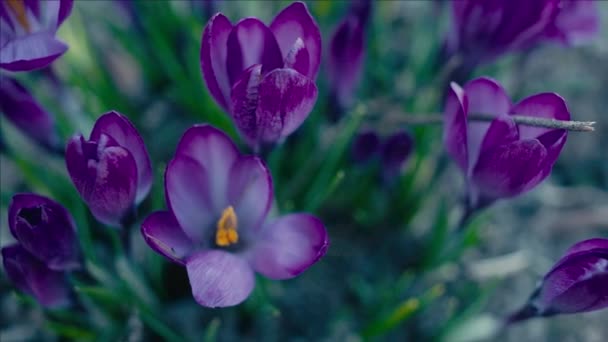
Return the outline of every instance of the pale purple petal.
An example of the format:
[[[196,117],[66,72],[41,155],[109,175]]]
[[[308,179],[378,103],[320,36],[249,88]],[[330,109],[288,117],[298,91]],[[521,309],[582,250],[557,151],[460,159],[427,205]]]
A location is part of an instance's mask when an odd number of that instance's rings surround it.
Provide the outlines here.
[[[561,3],[561,9],[553,24],[547,32],[547,36],[558,40],[565,44],[578,45],[585,43],[598,36],[600,27],[600,19],[596,1],[592,0],[563,0]]]
[[[174,217],[171,212],[163,211],[158,211],[149,215],[144,221],[141,226],[141,232],[147,244],[158,253],[175,262],[185,265],[185,258],[191,254],[195,247],[194,243],[190,239],[183,231]]]
[[[227,45],[228,37],[232,29],[232,25],[229,19],[219,12],[211,18],[205,28],[202,38],[202,42],[200,54],[200,61],[202,70],[206,85],[211,95],[215,100],[226,112],[230,112],[230,96],[231,84],[229,80],[227,67],[226,63],[227,59]]]
[[[467,142],[467,123],[468,103],[467,98],[462,88],[457,84],[452,82],[448,91],[445,105],[444,116],[444,128],[443,141],[447,152],[456,162],[459,167],[466,172],[468,169],[469,162]]]
[[[219,250],[209,250],[199,252],[191,256],[186,263],[187,271],[194,298],[200,305],[212,308],[233,306],[241,303],[249,296],[255,285],[255,280],[254,273],[246,260],[234,254]]]
[[[275,37],[268,27],[258,19],[254,18],[246,18],[237,23],[229,34],[227,44],[228,49],[227,60],[228,75],[232,86],[239,80],[244,70],[255,64],[262,64],[262,72],[265,73],[275,69],[283,67],[283,57]]]
[[[271,23],[270,28],[274,34],[277,40],[283,56],[286,57],[292,49],[298,38],[302,39],[309,54],[309,71],[303,74],[311,79],[315,79],[319,69],[321,58],[321,36],[318,25],[309,12],[305,4],[301,2],[295,2],[279,13]]]
[[[258,90],[261,79],[261,73],[262,65],[258,64],[250,67],[241,74],[241,78],[235,83],[231,93],[232,109],[232,117],[240,133],[247,141],[251,145],[255,145],[258,134],[257,129],[258,129],[256,116],[256,112],[258,104],[259,96]]]
[[[151,189],[153,177],[150,159],[146,148],[142,138],[131,122],[123,115],[114,111],[111,111],[101,116],[96,122],[91,134],[90,140],[98,141],[102,134],[109,136],[118,144],[130,152],[136,162],[137,170],[137,188],[136,203],[140,203],[147,195]]]
[[[11,40],[5,45],[0,48],[0,68],[15,72],[20,71],[28,71],[45,67],[68,50],[68,45],[56,39],[52,33],[44,31],[34,33]]]
[[[60,0],[60,5],[58,13],[57,23],[57,27],[61,25],[66,18],[70,15],[73,7],[73,0]]]
[[[323,257],[329,245],[329,239],[325,228],[320,220],[310,214],[292,214],[280,217],[273,221],[265,224],[259,238],[249,256],[251,263],[256,271],[272,279],[288,279],[297,276]]]
[[[230,171],[229,198],[229,202],[234,208],[238,218],[239,226],[247,228],[249,232],[253,232],[257,231],[266,217],[271,206],[273,198],[273,187],[270,172],[263,161],[260,158],[252,156],[243,156],[235,163]]]
[[[294,45],[285,58],[284,63],[286,68],[290,68],[295,70],[305,75],[310,67],[310,58],[308,50],[306,48],[302,39],[298,38]]]

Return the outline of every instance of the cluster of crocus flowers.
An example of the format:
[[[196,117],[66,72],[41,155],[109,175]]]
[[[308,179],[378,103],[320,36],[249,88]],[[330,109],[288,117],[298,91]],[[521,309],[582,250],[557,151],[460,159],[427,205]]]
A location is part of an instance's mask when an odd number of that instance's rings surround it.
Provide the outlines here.
[[[249,296],[255,284],[254,270],[271,279],[287,279],[297,276],[321,258],[325,253],[329,243],[325,227],[320,220],[310,214],[296,213],[269,219],[268,215],[273,202],[273,188],[271,175],[264,162],[258,157],[241,155],[234,143],[222,132],[212,126],[198,125],[187,130],[179,142],[174,158],[169,162],[165,174],[165,188],[168,211],[153,212],[142,224],[142,233],[146,241],[155,251],[173,261],[186,267],[194,298],[200,304],[207,307],[224,307],[239,304]]]
[[[528,301],[525,307],[510,317],[508,321],[511,323],[535,317],[545,317],[560,314],[569,314],[594,311],[608,308],[608,238],[592,238],[578,243],[571,247],[565,254],[551,269],[546,275]]]
[[[489,1],[485,0],[461,0],[450,1],[452,16],[452,27],[445,43],[445,52],[447,58],[456,54],[460,56],[468,72],[472,71],[477,64],[489,62],[506,53],[527,50],[545,41],[556,41],[566,45],[578,44],[596,36],[598,32],[599,22],[595,1],[591,0],[499,0]]]
[[[570,114],[563,98],[554,93],[542,93],[528,97],[513,105],[502,86],[494,80],[487,78],[477,78],[462,86],[452,83],[447,96],[444,115],[444,142],[446,150],[466,176],[468,191],[468,210],[484,207],[501,198],[513,197],[530,190],[542,181],[548,176],[566,141],[567,130],[517,125],[512,117],[513,114],[559,120],[570,120]],[[496,116],[491,122],[470,121],[468,117],[476,114],[483,114]]]
[[[413,150],[414,144],[414,139],[406,130],[400,130],[385,137],[381,137],[375,130],[368,129],[360,132],[354,138],[351,149],[353,161],[357,163],[368,163],[373,160],[380,160],[380,165],[382,172],[382,177],[385,182],[389,182],[397,177],[408,158]]]
[[[227,17],[220,13],[212,17],[204,30],[200,57],[201,67],[208,90],[217,103],[230,114],[240,133],[250,146],[259,151],[263,146],[276,143],[295,131],[309,115],[317,99],[317,90],[315,79],[318,72],[321,58],[321,37],[319,28],[303,2],[295,2],[279,13],[268,27],[257,18],[246,18],[233,25]]]
[[[150,159],[142,138],[133,125],[126,117],[119,113],[112,111],[101,116],[96,122],[91,133],[89,141],[80,134],[74,136],[67,144],[65,160],[68,172],[76,188],[96,219],[105,224],[118,227],[128,224],[131,219],[136,206],[146,197],[151,188],[153,178]]]
[[[73,6],[73,0],[6,0],[0,2],[0,68],[12,72],[33,70],[42,68],[48,65],[64,53],[68,49],[67,45],[56,39],[55,35],[58,28],[70,14]]]
[[[333,104],[332,109],[338,113],[329,113],[334,118],[339,118],[341,113],[350,106],[352,105],[356,88],[359,82],[363,68],[365,53],[366,27],[370,17],[371,11],[371,0],[352,0],[350,8],[346,15],[336,28],[331,37],[329,44],[328,69],[327,69],[331,100]]]
[[[65,306],[71,303],[70,287],[66,279],[66,273],[81,268],[81,256],[76,233],[74,220],[66,209],[58,203],[46,197],[34,194],[25,193],[14,195],[8,209],[8,223],[11,233],[18,243],[2,248],[3,263],[7,275],[17,288],[25,293],[34,296],[43,306],[52,308]]]

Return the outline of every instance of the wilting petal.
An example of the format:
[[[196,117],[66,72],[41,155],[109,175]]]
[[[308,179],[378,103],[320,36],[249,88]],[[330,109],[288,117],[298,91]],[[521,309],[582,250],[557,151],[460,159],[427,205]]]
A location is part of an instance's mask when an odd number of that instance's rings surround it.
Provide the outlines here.
[[[283,67],[283,57],[275,37],[268,27],[262,22],[255,18],[245,18],[235,25],[228,37],[227,45],[228,47],[227,62],[228,74],[231,84],[234,85],[241,75],[244,70],[255,64],[262,64],[262,72],[265,73],[275,69]]]
[[[592,0],[563,0],[561,3],[561,9],[552,26],[547,32],[547,36],[558,40],[565,44],[578,45],[586,42],[598,36],[600,23],[596,2]]]
[[[225,111],[230,112],[230,96],[231,84],[229,80],[226,61],[227,61],[227,45],[228,37],[232,29],[232,24],[223,14],[219,13],[212,17],[206,26],[203,34],[200,55],[200,62],[205,82],[210,93],[215,100]]]
[[[137,188],[136,203],[140,203],[147,195],[151,188],[153,178],[150,159],[147,150],[143,141],[137,130],[129,120],[119,113],[112,111],[101,116],[96,122],[91,134],[90,140],[98,141],[103,133],[112,138],[117,144],[130,152],[134,159],[137,167]]]
[[[457,84],[452,82],[448,91],[444,113],[444,132],[443,141],[448,154],[454,159],[459,167],[464,171],[468,170],[468,164],[467,129],[467,121],[468,103],[467,98],[462,88]]]
[[[277,69],[266,75],[260,84],[258,89],[259,101],[256,113],[258,138],[262,142],[275,142],[279,139],[287,136],[296,130],[308,116],[315,104],[317,97],[317,89],[313,81],[294,70],[290,69]]]
[[[253,271],[246,260],[236,255],[220,250],[207,250],[192,255],[187,261],[186,266],[194,298],[201,305],[212,308],[233,306],[241,303],[249,296],[255,285],[255,279]]]
[[[471,177],[474,184],[485,197],[494,198],[509,197],[517,195],[532,188],[542,180],[540,176],[547,152],[543,145],[537,140],[524,140],[522,141],[516,141],[509,144],[501,145],[480,155],[479,159],[474,169]]]
[[[372,130],[366,130],[358,133],[354,138],[351,150],[352,150],[352,156],[354,161],[363,163],[367,161],[373,157],[379,150],[380,146],[380,139],[376,132]]]
[[[271,279],[287,279],[297,276],[323,257],[329,245],[329,239],[325,228],[320,220],[310,214],[289,214],[266,224],[250,256],[250,260],[255,270]]]
[[[52,33],[44,31],[31,34],[10,40],[7,44],[0,48],[0,68],[15,72],[20,71],[26,71],[43,68],[47,66],[67,50],[68,46],[56,39]]]
[[[105,148],[100,156],[96,169],[97,174],[92,192],[88,198],[84,198],[96,219],[103,223],[113,226],[121,226],[121,221],[128,213],[131,210],[135,200],[137,181],[137,169],[135,161],[131,153],[122,147],[114,146]]]
[[[257,127],[256,111],[259,99],[258,87],[261,80],[261,73],[262,65],[258,64],[250,67],[243,72],[240,79],[235,83],[231,93],[232,109],[232,117],[242,136],[247,140],[250,145],[255,145],[258,136]]]
[[[0,79],[0,111],[5,114],[8,119],[26,134],[37,142],[45,146],[53,148],[58,145],[59,139],[55,130],[53,117],[37,102],[27,89],[15,80],[3,75]]]
[[[35,194],[23,193],[14,195],[9,205],[8,214],[9,227],[11,232],[23,247],[34,256],[53,270],[72,270],[81,267],[81,257],[73,218],[64,207],[48,198]]]
[[[149,215],[144,221],[141,226],[141,232],[147,244],[158,253],[177,263],[185,264],[185,259],[194,249],[194,243],[185,234],[180,227],[179,224],[171,213],[166,211],[158,211]]]
[[[233,166],[230,172],[230,182],[228,192],[229,202],[235,209],[240,225],[247,227],[253,231],[257,231],[271,207],[273,196],[273,189],[271,176],[269,171],[265,164],[260,158],[251,156],[243,156]]]
[[[512,108],[512,113],[520,115],[536,117],[541,118],[561,120],[570,120],[570,113],[563,98],[555,93],[542,93],[525,98]],[[543,134],[555,129],[548,128],[527,126],[521,125],[519,129],[521,139],[532,139],[537,138]]]
[[[50,308],[57,308],[64,307],[70,304],[70,291],[65,276],[64,272],[53,271],[19,245],[12,245],[2,248],[3,264],[8,277],[18,289],[28,294],[33,296],[44,306]]]
[[[494,80],[486,77],[481,77],[468,82],[463,88],[468,101],[468,114],[484,114],[496,116],[496,117],[508,114],[512,105],[510,99],[501,85]],[[468,151],[469,167],[473,167],[478,157],[482,142],[490,126],[489,122],[469,121],[467,125]],[[516,133],[517,128],[513,127]]]
[[[178,145],[176,152],[176,157],[179,155],[185,155],[197,161],[206,170],[209,181],[209,196],[217,213],[221,213],[227,203],[227,197],[229,177],[229,171],[240,155],[238,150],[232,141],[226,134],[214,127],[207,125],[196,125],[185,132]]]
[[[305,4],[301,2],[295,2],[279,13],[271,23],[270,27],[276,38],[282,53],[283,57],[286,57],[292,49],[298,38],[302,39],[309,54],[309,70],[304,75],[314,80],[318,72],[321,59],[321,35],[317,24],[309,12]]]
[[[218,219],[222,209],[214,209],[214,205],[211,198],[214,194],[210,193],[215,180],[209,176],[209,172],[195,160],[185,155],[178,155],[168,164],[165,176],[165,189],[168,206],[175,216],[186,235],[193,241],[198,244],[202,244],[206,243],[205,238],[210,236],[209,229],[214,229],[213,222]],[[230,169],[224,171],[227,175]]]

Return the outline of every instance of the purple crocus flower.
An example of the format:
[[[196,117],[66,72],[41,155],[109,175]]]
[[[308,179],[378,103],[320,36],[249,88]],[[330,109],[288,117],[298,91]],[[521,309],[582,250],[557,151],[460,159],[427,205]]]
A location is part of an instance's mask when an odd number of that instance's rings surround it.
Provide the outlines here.
[[[481,208],[500,198],[513,197],[530,190],[548,176],[566,140],[567,134],[565,130],[517,125],[510,116],[512,114],[561,120],[570,120],[570,114],[563,98],[554,93],[542,93],[528,97],[513,105],[501,85],[494,80],[482,77],[468,82],[463,88],[452,82],[446,100],[444,122],[444,142],[446,150],[466,175],[469,195],[469,209]],[[466,121],[470,113],[488,114],[497,117],[491,122]]]
[[[66,44],[56,39],[55,35],[58,28],[71,12],[74,0],[7,0],[0,2],[0,69],[16,72],[21,71],[27,71],[42,68],[48,65],[65,52],[68,48]]]
[[[81,265],[81,257],[73,218],[62,205],[46,197],[31,193],[15,194],[9,204],[8,213],[8,222],[10,231],[22,247],[41,262],[45,263],[50,269],[58,271],[68,271],[78,269]]]
[[[53,150],[57,149],[59,142],[59,138],[55,130],[53,117],[37,102],[27,89],[16,80],[3,75],[0,78],[0,110],[12,123],[33,140],[45,147]]]
[[[19,244],[15,244],[2,248],[1,252],[5,271],[8,277],[17,288],[27,294],[34,296],[39,303],[45,307],[50,308],[58,308],[68,306],[71,302],[71,297],[70,288],[66,278],[64,271],[56,271],[49,268],[46,264],[35,257]]]
[[[468,72],[481,63],[487,63],[506,53],[527,50],[545,41],[556,41],[566,45],[578,44],[596,36],[599,30],[599,18],[594,0],[460,0],[450,2],[452,10],[452,28],[444,47],[447,57],[459,54]]]
[[[273,201],[273,189],[271,175],[263,161],[258,157],[241,155],[232,141],[222,131],[207,125],[198,125],[187,130],[179,142],[175,156],[168,164],[165,175],[165,187],[168,210],[153,213],[142,223],[142,235],[151,248],[169,259],[186,267],[194,298],[199,304],[209,307],[223,307],[236,305],[247,299],[255,284],[254,270],[271,279],[287,279],[297,276],[317,261],[324,255],[329,244],[326,229],[320,220],[311,215],[303,213],[290,214],[271,219],[267,217]]]
[[[279,13],[268,27],[257,18],[244,18],[234,25],[221,12],[212,17],[204,30],[200,58],[202,71],[208,90],[215,100],[226,112],[230,113],[241,134],[250,146],[257,150],[266,144],[272,144],[284,138],[296,130],[311,112],[317,97],[317,88],[314,82],[319,68],[321,53],[321,38],[319,28],[303,2],[295,2]]]
[[[565,254],[553,267],[544,278],[524,308],[508,319],[510,323],[538,316],[550,316],[558,314],[567,314],[593,311],[608,308],[608,239],[602,238],[595,238],[580,242],[571,247]]]
[[[113,226],[120,226],[128,223],[129,217],[135,205],[139,204],[149,193],[152,183],[152,174],[150,158],[143,141],[136,129],[126,117],[115,111],[111,111],[101,116],[95,124],[88,141],[80,134],[76,135],[68,142],[66,150],[66,167],[74,184],[83,199],[88,205],[92,213],[100,222]]]
[[[365,34],[366,24],[369,20],[371,9],[371,0],[352,0],[350,10],[336,28],[332,35],[329,47],[328,70],[328,78],[331,91],[332,101],[335,101],[337,110],[341,112],[352,104],[356,87],[357,87],[363,68],[365,52]]]

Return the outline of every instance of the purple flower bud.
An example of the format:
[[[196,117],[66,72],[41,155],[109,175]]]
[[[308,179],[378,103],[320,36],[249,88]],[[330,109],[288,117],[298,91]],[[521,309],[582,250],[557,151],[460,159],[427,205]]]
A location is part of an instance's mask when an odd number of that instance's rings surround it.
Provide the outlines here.
[[[88,205],[92,213],[99,221],[112,226],[121,226],[135,205],[139,204],[147,195],[152,185],[152,173],[150,159],[143,141],[136,129],[127,118],[116,112],[112,111],[101,116],[95,124],[88,141],[81,135],[74,136],[68,143],[66,151],[66,165],[72,181],[83,199]]]
[[[352,144],[351,151],[353,160],[358,163],[364,163],[368,161],[372,158],[379,152],[380,146],[380,139],[376,132],[372,130],[365,130],[358,133],[355,137]]]
[[[540,0],[536,1],[522,0],[460,0],[451,2],[453,22],[453,27],[447,40],[446,47],[450,55],[459,54],[470,64],[476,64],[490,61],[508,52],[526,50],[544,41],[556,40],[565,44],[572,44],[587,40],[596,36],[598,32],[599,21],[594,0]]]
[[[490,78],[479,78],[469,82],[462,88],[453,82],[446,98],[444,121],[444,144],[447,151],[466,175],[471,208],[481,207],[501,198],[507,198],[516,196],[532,189],[548,176],[566,140],[567,134],[565,130],[517,125],[510,116],[514,114],[560,120],[570,120],[570,114],[563,98],[554,93],[544,93],[531,96],[513,105],[500,84]],[[497,117],[491,122],[467,121],[469,113],[489,114]]]
[[[56,149],[59,143],[59,138],[55,130],[53,117],[37,102],[27,89],[14,79],[4,76],[0,76],[0,111],[16,126],[23,132],[41,145],[50,149]]]
[[[0,2],[0,23],[1,27],[0,42],[0,69],[16,72],[21,71],[27,71],[42,68],[48,65],[60,56],[68,49],[67,45],[55,38],[56,31],[71,12],[74,0],[12,0]]]
[[[46,197],[29,193],[14,195],[8,209],[8,222],[11,233],[19,242],[21,246],[40,261],[44,263],[52,270],[73,270],[81,267],[81,257],[73,218],[65,208],[58,203]]]
[[[67,306],[71,303],[70,288],[63,271],[55,271],[49,268],[20,245],[16,244],[2,248],[1,252],[5,271],[8,277],[18,289],[27,294],[34,296],[39,303],[48,308],[58,308]]]
[[[268,215],[273,201],[273,190],[271,174],[262,160],[258,157],[241,155],[232,141],[222,132],[208,125],[200,125],[188,129],[178,144],[175,156],[169,163],[165,175],[165,188],[168,210],[152,213],[142,224],[141,230],[147,244],[158,253],[186,267],[194,298],[199,304],[209,307],[223,307],[236,305],[247,299],[255,284],[254,271],[272,279],[288,279],[299,275],[316,262],[324,255],[329,244],[327,233],[321,221],[312,215],[302,213],[290,214],[270,219]]]
[[[317,97],[317,89],[314,81],[319,69],[321,53],[321,38],[319,29],[304,3],[295,2],[276,16],[269,27],[256,18],[243,19],[233,26],[229,19],[220,13],[213,16],[205,28],[203,35],[200,57],[202,71],[209,92],[219,105],[231,115],[241,134],[251,147],[258,149],[265,144],[271,144],[281,140],[296,130],[311,112]]]
[[[410,134],[404,130],[402,130],[392,134],[386,138],[381,147],[380,152],[384,179],[389,182],[397,176],[398,176],[403,166],[413,150],[414,144],[414,140]]]
[[[608,307],[608,239],[602,238],[595,238],[580,242],[571,247],[547,274],[524,308],[509,318],[510,323],[519,321],[538,316],[550,316],[558,314],[570,314],[600,310]]]

